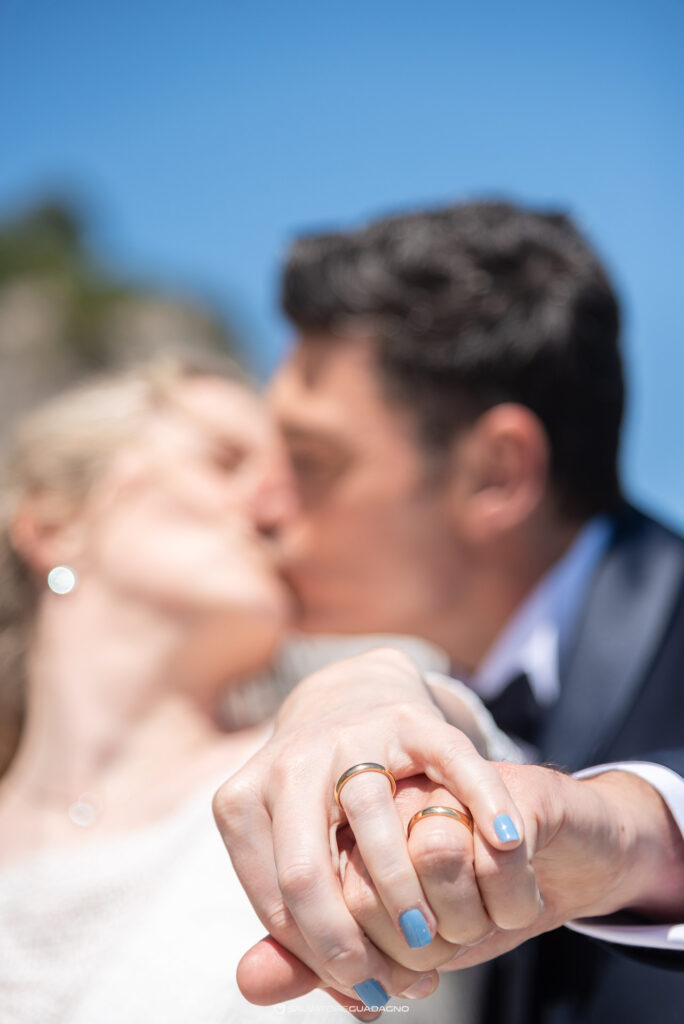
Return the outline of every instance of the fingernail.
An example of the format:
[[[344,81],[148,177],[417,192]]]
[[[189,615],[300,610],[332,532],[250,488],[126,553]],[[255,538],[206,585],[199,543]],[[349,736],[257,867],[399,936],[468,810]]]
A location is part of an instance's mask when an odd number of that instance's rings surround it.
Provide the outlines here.
[[[353,986],[355,993],[368,1009],[372,1010],[384,1006],[389,1001],[389,997],[382,986],[374,979],[369,979],[357,985]]]
[[[511,818],[508,814],[499,814],[494,820],[494,827],[499,840],[505,843],[510,842],[517,841],[521,838]]]
[[[413,949],[421,948],[427,945],[433,940],[426,919],[420,910],[416,909],[412,909],[402,913],[399,917],[399,923],[403,934],[409,947]]]
[[[400,998],[417,999],[421,999],[427,997],[436,989],[439,979],[435,974],[425,974],[400,994]]]

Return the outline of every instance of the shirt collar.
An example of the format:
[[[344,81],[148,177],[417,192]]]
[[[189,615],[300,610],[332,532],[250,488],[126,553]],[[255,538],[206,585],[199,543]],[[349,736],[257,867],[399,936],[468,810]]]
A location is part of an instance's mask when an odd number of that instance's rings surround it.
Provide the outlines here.
[[[567,551],[542,578],[498,636],[469,684],[484,700],[491,700],[504,690],[510,681],[521,672],[527,673],[531,688],[540,705],[551,705],[560,693],[559,665],[564,646],[567,642],[596,568],[611,538],[613,527],[611,520],[605,517],[595,517],[583,528]]]

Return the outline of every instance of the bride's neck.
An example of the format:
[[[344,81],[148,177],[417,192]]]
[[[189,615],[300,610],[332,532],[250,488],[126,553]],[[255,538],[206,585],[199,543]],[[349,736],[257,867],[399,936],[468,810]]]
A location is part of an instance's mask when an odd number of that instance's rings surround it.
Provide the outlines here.
[[[62,807],[83,792],[94,792],[116,807],[134,792],[172,789],[175,779],[188,781],[202,774],[203,767],[227,741],[218,725],[213,704],[217,665],[207,665],[187,623],[122,601],[116,602],[101,592],[81,590],[62,598],[48,597],[41,608],[35,626],[28,666],[28,716],[19,751],[7,775],[7,783],[37,807]],[[192,683],[183,676],[192,670]]]

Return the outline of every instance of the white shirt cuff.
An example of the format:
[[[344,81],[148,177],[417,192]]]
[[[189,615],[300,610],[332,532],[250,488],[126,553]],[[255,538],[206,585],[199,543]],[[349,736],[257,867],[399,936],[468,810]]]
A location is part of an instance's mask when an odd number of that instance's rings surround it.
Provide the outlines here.
[[[633,946],[668,949],[684,950],[684,923],[670,924],[638,925],[611,924],[609,917],[569,922],[565,925],[572,930],[601,940]],[[668,767],[648,762],[615,762],[584,769],[573,774],[576,779],[589,778],[607,771],[619,770],[629,772],[642,778],[657,790],[667,805],[677,825],[684,836],[684,779]]]

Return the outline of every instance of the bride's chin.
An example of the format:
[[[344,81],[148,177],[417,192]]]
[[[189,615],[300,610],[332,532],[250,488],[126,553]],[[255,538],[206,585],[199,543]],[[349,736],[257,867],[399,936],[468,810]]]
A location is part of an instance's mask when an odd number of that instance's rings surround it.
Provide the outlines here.
[[[291,590],[281,583],[270,580],[254,603],[258,605],[262,600],[263,604],[262,614],[267,618],[272,620],[274,629],[278,629],[282,635],[291,628],[297,616],[297,611],[295,597]]]
[[[276,654],[291,626],[294,615],[294,607],[288,593],[279,590],[269,595],[269,599],[256,601],[233,614],[230,623],[226,622],[225,640],[233,663],[233,674],[243,675],[265,669]]]

